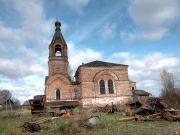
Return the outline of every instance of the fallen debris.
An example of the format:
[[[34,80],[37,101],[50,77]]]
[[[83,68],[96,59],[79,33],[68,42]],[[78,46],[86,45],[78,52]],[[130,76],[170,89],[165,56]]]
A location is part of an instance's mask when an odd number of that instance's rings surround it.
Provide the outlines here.
[[[100,106],[95,109],[100,112],[105,112],[112,113],[117,112],[117,106],[113,104],[113,103],[112,101],[112,105],[105,104],[107,105],[103,106]]]
[[[131,103],[127,104],[126,107],[126,108],[123,113],[124,113],[128,116],[130,116],[131,117],[119,119],[119,121],[130,120],[134,120],[145,121],[161,119],[165,119],[169,121],[179,121],[180,119],[180,110],[168,109],[167,110],[168,105],[167,104],[163,102],[161,98],[159,98],[151,97],[147,99],[142,101],[141,100]]]
[[[44,118],[41,117],[37,119],[33,119],[28,123],[32,123],[39,124],[44,123],[50,120],[52,118],[48,117],[42,117]]]
[[[132,117],[122,118],[118,120],[121,121],[132,120],[145,121],[149,121],[154,119],[155,117],[156,119],[159,118],[157,119],[162,118],[158,116],[161,116],[161,113],[157,113],[155,114],[144,116],[134,114],[136,115]]]
[[[46,126],[42,127],[39,126],[41,125],[34,123],[25,122],[22,126],[23,127],[22,131],[25,132],[34,132],[46,130],[49,130],[50,128]]]
[[[68,109],[73,109],[78,106],[79,106],[79,101],[63,101],[59,100],[61,101],[51,102],[46,102],[46,95],[38,95],[34,96],[34,99],[29,100],[29,103],[31,107],[31,113],[33,114],[44,113],[48,113],[53,116],[59,115],[61,112],[63,110],[67,112]]]
[[[79,132],[83,132],[84,133],[91,129],[95,126],[99,124],[100,122],[99,117],[97,116],[92,116],[92,113],[89,118],[88,116],[88,118],[82,115],[80,117],[76,117],[75,116],[74,121],[72,125],[72,128],[77,131]]]
[[[99,124],[100,122],[99,118],[97,117],[91,117],[91,119],[90,117],[88,121],[94,126]]]
[[[180,110],[173,110],[165,109],[163,113],[163,117],[169,121],[172,121],[170,122],[175,121],[179,121],[180,119]]]
[[[20,127],[24,128],[21,130],[24,132],[32,132],[45,130],[49,130],[50,128],[46,126],[41,127],[40,124],[44,123],[50,120],[50,117],[41,118],[41,117],[38,119],[33,119],[35,118],[31,119],[31,121],[30,122],[26,122]]]
[[[73,114],[73,112],[68,112],[64,114],[61,116],[67,117],[71,117]]]
[[[136,114],[144,116],[152,114],[155,114],[161,112],[168,107],[167,104],[164,103],[161,98],[151,97],[145,100],[139,100],[135,102],[127,104],[126,107],[125,111],[123,111],[127,114],[125,115],[132,116],[135,114]]]

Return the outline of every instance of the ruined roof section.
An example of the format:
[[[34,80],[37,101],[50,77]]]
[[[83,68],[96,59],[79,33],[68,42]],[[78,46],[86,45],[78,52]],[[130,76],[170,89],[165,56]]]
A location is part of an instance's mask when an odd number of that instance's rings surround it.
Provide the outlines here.
[[[14,104],[12,100],[11,99],[7,99],[7,100],[3,98],[1,99],[0,100],[0,105],[5,104],[7,101],[8,105],[10,101],[12,105],[13,104]]]
[[[29,106],[30,105],[29,101],[25,101],[22,106]]]
[[[151,94],[143,90],[133,90],[133,94],[134,93],[140,96],[147,96],[151,95]]]
[[[97,61],[88,62],[90,63],[83,64],[80,66],[78,67],[106,67],[119,66],[129,66],[127,65],[119,64],[115,63],[111,63],[102,61],[95,60]]]
[[[58,42],[59,42],[66,45],[66,43],[62,35],[60,27],[61,25],[62,24],[58,21],[56,21],[55,24],[56,30],[55,28],[55,33],[52,40],[51,44]]]
[[[0,101],[0,105],[4,104],[6,101],[6,99],[5,98],[1,98]]]

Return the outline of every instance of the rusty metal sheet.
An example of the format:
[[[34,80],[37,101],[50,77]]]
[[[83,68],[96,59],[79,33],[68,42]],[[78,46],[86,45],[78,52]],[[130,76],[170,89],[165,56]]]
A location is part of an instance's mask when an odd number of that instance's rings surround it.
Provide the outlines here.
[[[130,111],[129,111],[128,110],[128,114],[126,113],[128,116],[129,112],[130,112],[133,114],[139,114],[143,115],[152,114],[158,113],[164,111],[162,110],[167,108],[167,104],[164,103],[161,98],[153,97],[149,97],[149,98],[145,100],[141,100],[127,104],[126,106],[130,108]]]

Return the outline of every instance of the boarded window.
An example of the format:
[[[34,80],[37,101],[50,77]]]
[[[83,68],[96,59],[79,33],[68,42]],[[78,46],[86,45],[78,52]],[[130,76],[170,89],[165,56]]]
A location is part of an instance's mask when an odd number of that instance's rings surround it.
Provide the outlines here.
[[[114,91],[113,81],[111,79],[109,80],[108,81],[108,89],[110,94],[115,92]]]
[[[60,90],[58,88],[56,91],[56,99],[60,99]]]
[[[100,94],[105,94],[105,84],[104,80],[100,80],[99,82],[100,90]]]
[[[73,98],[76,99],[78,98],[78,91],[79,90],[75,89],[73,91]]]

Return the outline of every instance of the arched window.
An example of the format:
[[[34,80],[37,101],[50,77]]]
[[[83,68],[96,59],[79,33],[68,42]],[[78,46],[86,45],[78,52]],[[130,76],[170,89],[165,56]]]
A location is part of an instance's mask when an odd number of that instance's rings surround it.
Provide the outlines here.
[[[60,99],[60,90],[58,88],[56,91],[56,99]]]
[[[75,89],[73,91],[73,98],[76,99],[78,98],[78,91],[79,90]]]
[[[55,56],[61,56],[62,54],[61,50],[61,46],[60,45],[56,45],[55,48]]]
[[[104,80],[100,80],[99,82],[100,90],[100,94],[105,94],[105,84]]]
[[[108,89],[110,94],[114,93],[113,82],[111,79],[109,80],[108,81]]]

